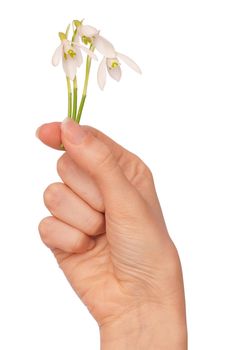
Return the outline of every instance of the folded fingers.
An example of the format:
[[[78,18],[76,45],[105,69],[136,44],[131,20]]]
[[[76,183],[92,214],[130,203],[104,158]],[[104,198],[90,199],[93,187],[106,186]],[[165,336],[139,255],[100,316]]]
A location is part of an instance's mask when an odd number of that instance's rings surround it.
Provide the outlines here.
[[[105,232],[105,224],[104,215],[91,207],[81,198],[77,195],[66,185],[62,183],[55,183],[48,186],[44,193],[44,202],[47,208],[51,213],[54,216],[61,221],[67,224],[88,235],[93,236],[101,234]]]
[[[93,248],[95,245],[94,239],[84,233],[73,227],[61,221],[54,217],[47,217],[42,220],[39,225],[39,230],[42,241],[50,248],[53,249],[58,248],[65,252],[70,253],[82,253]]]
[[[65,184],[74,192],[94,209],[100,212],[104,212],[104,206],[103,197],[95,182],[93,180],[90,175],[85,172],[73,161],[67,153],[64,153],[59,159],[57,163],[57,171],[60,177]]]

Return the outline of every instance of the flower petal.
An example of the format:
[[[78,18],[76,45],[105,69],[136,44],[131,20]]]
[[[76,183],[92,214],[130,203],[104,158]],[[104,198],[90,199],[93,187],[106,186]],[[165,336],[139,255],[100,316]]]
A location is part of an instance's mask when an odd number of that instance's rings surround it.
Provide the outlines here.
[[[105,56],[99,66],[98,71],[97,77],[98,83],[99,86],[101,90],[103,90],[105,86],[106,82],[106,59]]]
[[[107,40],[101,36],[99,35],[98,34],[94,40],[93,39],[93,44],[98,51],[104,56],[109,58],[113,58],[116,57],[116,52],[112,44]]]
[[[52,58],[52,64],[55,66],[57,66],[59,63],[61,59],[63,51],[63,44],[60,44],[55,51]]]
[[[76,36],[75,36],[73,44],[78,44],[79,46],[80,42],[80,36],[79,31],[78,29]]]
[[[91,26],[87,25],[81,25],[80,30],[79,28],[79,32],[81,36],[85,36],[90,38],[98,34],[100,32],[97,29]]]
[[[77,46],[82,49],[84,52],[88,54],[88,56],[89,56],[93,59],[98,60],[97,57],[93,52],[93,51],[90,50],[84,46],[80,44]]]
[[[75,60],[78,67],[79,67],[81,66],[83,62],[83,58],[82,53],[79,47],[76,47],[75,49],[76,55],[73,59]]]
[[[107,68],[108,72],[111,77],[112,78],[117,81],[120,81],[122,73],[121,68],[120,66],[119,66],[115,68],[111,68],[107,66]]]
[[[73,48],[70,41],[66,40],[64,41],[63,42],[64,51],[67,55],[68,53],[69,50],[73,50]]]
[[[117,57],[119,58],[131,68],[135,71],[140,74],[142,74],[142,72],[140,68],[132,59],[125,55],[120,53],[117,53]]]
[[[71,59],[73,58],[68,57],[67,59],[63,58],[62,62],[63,64],[63,68],[67,77],[68,77],[72,80],[74,80],[74,79],[76,75],[76,70],[77,66],[75,60]]]

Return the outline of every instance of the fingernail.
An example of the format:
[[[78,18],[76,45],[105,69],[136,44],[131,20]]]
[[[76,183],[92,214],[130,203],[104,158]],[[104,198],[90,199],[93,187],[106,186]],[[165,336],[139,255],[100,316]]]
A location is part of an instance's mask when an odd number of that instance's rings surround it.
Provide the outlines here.
[[[66,118],[61,125],[62,134],[67,140],[69,142],[77,145],[82,143],[84,138],[86,137],[86,133],[78,123],[69,118]]]
[[[35,134],[36,137],[39,138],[39,132],[41,127],[38,127]]]

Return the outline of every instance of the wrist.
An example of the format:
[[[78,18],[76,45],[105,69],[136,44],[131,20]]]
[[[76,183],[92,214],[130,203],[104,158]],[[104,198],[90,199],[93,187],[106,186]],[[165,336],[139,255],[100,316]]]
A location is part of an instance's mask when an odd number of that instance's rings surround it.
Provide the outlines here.
[[[175,309],[166,306],[146,304],[131,310],[129,310],[115,319],[108,320],[100,326],[101,346],[101,350],[128,350],[133,349],[144,350],[142,349],[151,350],[187,350],[187,330],[185,314],[185,310]]]

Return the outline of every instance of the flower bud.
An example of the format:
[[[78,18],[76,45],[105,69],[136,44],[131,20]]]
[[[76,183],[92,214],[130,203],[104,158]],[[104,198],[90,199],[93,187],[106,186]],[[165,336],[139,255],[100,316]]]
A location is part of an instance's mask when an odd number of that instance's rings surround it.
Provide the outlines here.
[[[59,32],[59,37],[61,41],[63,41],[67,39],[66,34],[62,32]]]
[[[73,23],[76,27],[77,28],[81,26],[83,21],[84,20],[81,21],[77,20],[73,20]]]

